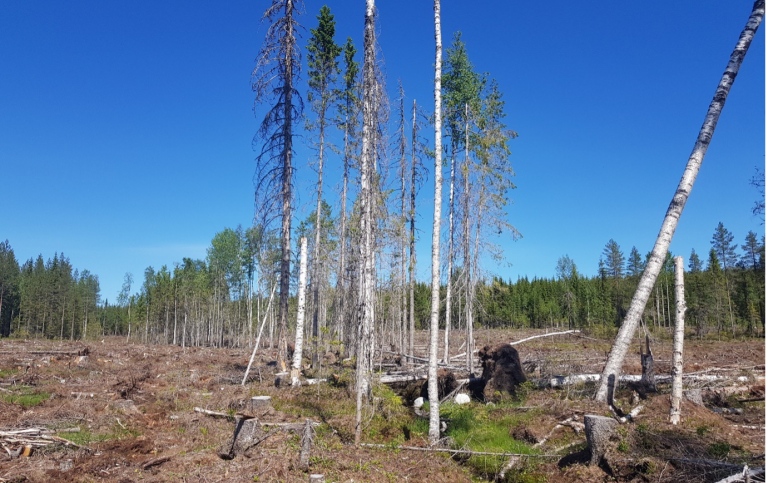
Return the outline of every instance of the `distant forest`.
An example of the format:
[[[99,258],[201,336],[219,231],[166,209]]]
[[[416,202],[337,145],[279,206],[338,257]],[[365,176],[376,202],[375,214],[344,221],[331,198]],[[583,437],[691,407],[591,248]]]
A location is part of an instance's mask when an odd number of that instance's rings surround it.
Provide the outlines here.
[[[205,260],[184,259],[173,267],[147,268],[136,294],[132,274],[126,274],[122,293],[114,303],[101,299],[98,276],[86,270],[77,270],[63,253],[45,260],[42,255],[19,264],[9,242],[0,243],[0,327],[2,336],[34,338],[92,339],[109,335],[123,336],[137,342],[199,346],[251,346],[262,321],[266,320],[262,341],[267,346],[275,344],[274,301],[267,313],[270,291],[275,282],[279,248],[265,249],[252,230],[225,229],[214,237]],[[634,246],[626,257],[615,240],[609,240],[602,252],[596,276],[583,275],[567,255],[558,260],[555,278],[506,280],[494,276],[480,280],[476,296],[474,324],[476,328],[576,328],[602,331],[620,325],[644,267],[645,259]],[[699,336],[764,336],[765,315],[765,239],[750,231],[742,244],[734,243],[734,236],[720,223],[711,239],[711,249],[704,260],[693,250],[688,257],[685,279],[687,333]],[[401,339],[402,291],[394,284],[381,280],[378,291],[377,337],[396,346]],[[673,263],[671,253],[644,313],[645,325],[657,328],[671,327],[674,323]],[[430,287],[420,281],[415,287],[414,312],[417,329],[428,329]],[[466,328],[465,301],[460,298],[452,307],[452,330]],[[326,341],[340,343],[334,323],[323,324]],[[325,321],[337,321],[336,305],[331,303],[321,308]],[[335,300],[333,283],[323,287],[327,300]],[[291,298],[291,320],[295,323],[296,297]],[[454,268],[453,279],[462,281],[461,267]],[[354,321],[348,319],[344,324],[350,331]],[[444,308],[441,312],[441,328],[445,318]]]

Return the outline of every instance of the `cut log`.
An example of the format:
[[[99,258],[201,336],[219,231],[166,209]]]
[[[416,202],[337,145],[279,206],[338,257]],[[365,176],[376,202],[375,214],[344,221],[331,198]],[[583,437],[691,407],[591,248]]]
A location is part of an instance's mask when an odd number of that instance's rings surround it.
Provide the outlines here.
[[[607,417],[595,415],[584,415],[585,432],[588,445],[591,452],[590,465],[595,465],[600,463],[604,458],[606,453],[611,447],[610,439],[614,434],[618,423],[615,419]]]

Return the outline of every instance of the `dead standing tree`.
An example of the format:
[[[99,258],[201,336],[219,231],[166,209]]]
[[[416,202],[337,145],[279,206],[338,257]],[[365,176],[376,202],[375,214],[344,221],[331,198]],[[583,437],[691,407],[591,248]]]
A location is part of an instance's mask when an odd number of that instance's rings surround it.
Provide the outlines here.
[[[358,341],[356,375],[356,409],[355,444],[359,445],[362,434],[362,406],[370,391],[373,354],[373,329],[375,301],[374,218],[374,189],[373,184],[375,152],[374,147],[376,111],[375,38],[374,21],[375,5],[374,0],[366,0],[364,35],[363,88],[363,103],[362,154],[360,170],[360,237],[360,275],[358,309]]]
[[[270,227],[280,219],[281,247],[279,307],[278,363],[282,371],[286,370],[287,344],[287,325],[290,282],[291,243],[290,238],[292,210],[293,147],[294,125],[301,118],[303,105],[301,98],[296,88],[301,62],[297,38],[297,7],[302,0],[273,0],[261,19],[271,22],[252,74],[252,88],[255,93],[254,112],[262,104],[270,105],[254,139],[254,145],[259,144],[255,179],[255,203],[256,219],[263,227]]]
[[[622,364],[657,278],[664,263],[671,240],[713,135],[718,120],[731,87],[752,40],[764,16],[765,6],[764,0],[757,0],[754,4],[752,12],[731,56],[729,62],[717,88],[682,177],[668,209],[649,260],[639,282],[628,311],[613,345],[600,380],[601,381],[594,399],[612,404],[613,399],[613,391],[620,374]]]

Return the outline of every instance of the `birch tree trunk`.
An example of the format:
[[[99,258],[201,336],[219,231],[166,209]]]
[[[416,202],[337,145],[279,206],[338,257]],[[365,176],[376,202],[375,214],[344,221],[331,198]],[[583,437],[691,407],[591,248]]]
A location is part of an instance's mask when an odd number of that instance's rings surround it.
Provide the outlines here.
[[[731,56],[725,71],[721,78],[679,184],[668,208],[652,252],[632,300],[627,314],[617,335],[603,372],[595,399],[611,404],[613,400],[613,391],[621,371],[622,364],[653,287],[662,267],[675,230],[709,145],[728,94],[751,42],[763,18],[765,7],[764,0],[757,0],[754,4],[752,12]]]
[[[374,22],[375,0],[366,0],[364,36],[363,95],[363,120],[360,198],[361,215],[360,220],[360,231],[361,235],[360,254],[361,279],[358,312],[358,328],[359,332],[356,373],[356,411],[355,444],[359,445],[362,433],[362,415],[363,399],[367,397],[370,390],[373,350],[373,326],[375,306],[374,287],[375,278],[373,209],[374,198],[373,194],[375,117],[375,97],[377,93],[375,71],[375,37]]]
[[[300,241],[300,267],[298,293],[298,305],[296,329],[295,344],[291,373],[291,382],[292,386],[297,386],[300,384],[299,379],[299,374],[301,370],[301,364],[303,352],[304,322],[306,309],[306,290],[307,268],[307,241],[306,237],[302,237]]]
[[[431,444],[435,444],[439,439],[439,404],[437,378],[437,369],[439,329],[440,275],[440,236],[442,189],[442,129],[441,106],[441,85],[442,47],[440,17],[440,0],[434,0],[435,38],[436,53],[435,58],[434,100],[435,104],[435,142],[434,207],[432,240],[431,303],[428,381],[428,393],[430,406],[429,417],[429,439]]]
[[[683,258],[679,256],[674,258],[675,266],[675,289],[676,307],[675,328],[673,342],[673,373],[671,402],[670,421],[673,425],[677,425],[680,421],[681,412],[680,409],[682,397],[683,354],[684,342],[684,321],[686,309],[684,290],[684,271]]]

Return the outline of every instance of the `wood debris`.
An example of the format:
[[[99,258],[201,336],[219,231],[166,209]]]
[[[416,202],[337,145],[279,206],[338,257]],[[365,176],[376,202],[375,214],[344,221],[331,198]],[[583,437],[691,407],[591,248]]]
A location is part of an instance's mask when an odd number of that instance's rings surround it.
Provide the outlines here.
[[[44,428],[24,428],[26,429],[6,430],[0,430],[0,445],[12,460],[20,456],[29,456],[33,453],[35,448],[39,448],[58,443],[68,446],[72,446],[89,451],[91,449],[72,442],[66,439],[56,436],[54,431]]]

